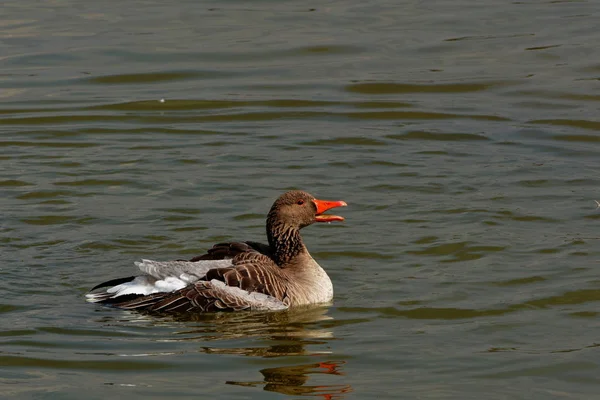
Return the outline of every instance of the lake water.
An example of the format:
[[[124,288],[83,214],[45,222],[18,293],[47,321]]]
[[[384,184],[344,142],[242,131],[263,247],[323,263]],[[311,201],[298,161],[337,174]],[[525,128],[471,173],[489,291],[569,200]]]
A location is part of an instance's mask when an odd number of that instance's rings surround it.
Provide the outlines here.
[[[0,378],[2,394],[16,399],[193,398],[246,399],[320,398],[325,399],[596,399],[600,390],[600,212],[594,200],[600,201],[600,1],[343,1],[319,2],[263,1],[154,1],[100,2],[67,0],[47,2],[3,1],[0,28],[0,251],[1,329]],[[103,280],[134,274],[134,260],[191,258],[223,240],[264,240],[264,217],[275,197],[289,188],[302,188],[321,198],[346,200],[345,222],[308,227],[302,231],[308,248],[333,279],[336,294],[333,305],[282,312],[203,315],[181,318],[151,317],[85,303],[85,291]]]

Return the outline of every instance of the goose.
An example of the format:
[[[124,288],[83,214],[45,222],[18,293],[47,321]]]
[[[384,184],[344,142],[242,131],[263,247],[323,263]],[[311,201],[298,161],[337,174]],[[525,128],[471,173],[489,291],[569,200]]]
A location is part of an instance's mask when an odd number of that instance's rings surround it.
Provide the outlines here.
[[[330,302],[333,297],[333,285],[325,270],[313,259],[305,245],[300,234],[301,229],[316,222],[344,221],[343,216],[323,214],[332,208],[348,206],[346,202],[321,200],[304,191],[293,190],[282,194],[273,204],[267,216],[266,223],[267,244],[252,241],[219,243],[215,245],[205,253],[189,260],[157,261],[143,259],[134,263],[143,274],[110,280],[93,287],[86,296],[88,302],[129,310],[163,313],[194,313],[224,311],[256,310],[260,311],[281,310],[297,306]]]

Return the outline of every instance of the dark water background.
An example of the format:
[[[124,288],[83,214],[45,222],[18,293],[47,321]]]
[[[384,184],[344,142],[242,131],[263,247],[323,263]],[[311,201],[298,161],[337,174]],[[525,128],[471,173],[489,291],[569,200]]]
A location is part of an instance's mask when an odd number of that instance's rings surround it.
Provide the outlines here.
[[[0,317],[0,390],[6,397],[27,399],[180,398],[265,399],[299,398],[514,399],[596,399],[600,390],[599,250],[600,196],[600,1],[333,1],[329,2],[243,1],[59,1],[3,1],[0,25]],[[225,239],[264,239],[264,216],[273,200],[288,188],[303,188],[322,198],[347,200],[346,223],[310,227],[303,231],[310,251],[332,277],[336,293],[333,306],[269,314],[207,315],[184,320],[151,317],[88,305],[82,298],[88,288],[105,279],[133,274],[133,260],[190,257]]]

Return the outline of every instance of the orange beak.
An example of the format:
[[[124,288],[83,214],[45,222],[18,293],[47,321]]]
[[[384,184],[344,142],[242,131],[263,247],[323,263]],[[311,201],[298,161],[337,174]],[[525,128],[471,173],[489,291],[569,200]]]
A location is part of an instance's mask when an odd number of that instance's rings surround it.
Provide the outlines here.
[[[340,221],[344,221],[343,217],[335,215],[326,215],[322,213],[333,208],[339,207],[343,207],[347,206],[347,203],[343,201],[331,201],[319,200],[315,199],[313,201],[317,208],[315,220],[317,222],[325,222]]]

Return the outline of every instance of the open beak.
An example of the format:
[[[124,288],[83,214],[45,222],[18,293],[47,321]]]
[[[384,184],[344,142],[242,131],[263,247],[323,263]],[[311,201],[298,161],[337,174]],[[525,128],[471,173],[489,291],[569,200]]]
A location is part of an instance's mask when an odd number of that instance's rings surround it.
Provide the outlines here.
[[[335,215],[327,215],[323,213],[333,208],[339,207],[343,207],[347,206],[347,203],[343,201],[332,201],[320,200],[314,199],[313,201],[317,208],[315,220],[317,222],[325,222],[340,221],[344,221],[343,217]]]

